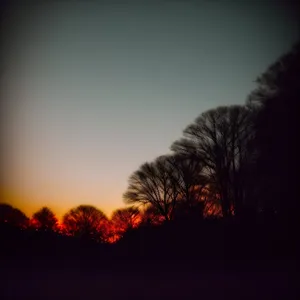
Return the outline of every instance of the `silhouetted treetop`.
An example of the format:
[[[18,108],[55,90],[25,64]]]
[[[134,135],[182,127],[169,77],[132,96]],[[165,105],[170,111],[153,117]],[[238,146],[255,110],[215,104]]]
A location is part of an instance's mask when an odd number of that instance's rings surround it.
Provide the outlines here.
[[[106,237],[107,232],[108,228],[108,220],[104,213],[100,210],[92,206],[88,205],[81,205],[72,209],[64,215],[63,220],[63,225],[67,233],[73,236],[79,237],[85,239],[90,239],[98,241],[103,241]]]
[[[297,92],[299,96],[300,66],[300,62],[299,58],[300,54],[300,42],[297,42],[292,48],[289,52],[283,55],[274,63],[261,75],[256,79],[257,87],[249,96],[247,100],[247,104],[263,104],[268,101],[284,93],[290,97],[285,97],[286,104],[290,102],[292,94]]]
[[[138,227],[140,225],[141,221],[141,215],[139,209],[136,207],[126,207],[128,208],[123,208],[115,210],[112,214],[111,221],[112,231],[113,229],[114,234],[118,236],[119,237],[123,236],[126,232]]]
[[[29,218],[21,211],[20,210],[15,208],[8,204],[0,204],[0,223],[6,223],[10,225],[19,227],[24,228],[28,226]]]
[[[54,213],[47,207],[44,207],[40,209],[40,210],[33,214],[33,215],[30,222],[33,227],[43,231],[55,231],[57,228],[58,224],[58,220]]]

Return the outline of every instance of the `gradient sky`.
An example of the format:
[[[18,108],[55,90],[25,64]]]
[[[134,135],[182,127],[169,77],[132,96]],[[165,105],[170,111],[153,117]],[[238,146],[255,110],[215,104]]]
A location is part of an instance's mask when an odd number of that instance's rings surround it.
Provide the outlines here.
[[[56,1],[52,4],[28,5],[22,11],[14,10],[7,20],[8,24],[15,24],[5,28],[7,33],[4,50],[5,71],[1,83],[4,118],[3,146],[4,150],[4,175],[1,183],[2,199],[20,208],[29,216],[43,205],[49,206],[60,216],[72,207],[81,204],[91,204],[100,208],[109,215],[113,209],[123,206],[122,193],[126,190],[128,177],[143,163],[168,152],[171,143],[180,137],[183,129],[202,112],[219,105],[242,104],[253,87],[255,78],[294,43],[299,35],[296,16],[290,7],[278,1],[252,1],[209,0],[203,1],[152,1],[128,2],[123,5],[111,2],[73,1]]]

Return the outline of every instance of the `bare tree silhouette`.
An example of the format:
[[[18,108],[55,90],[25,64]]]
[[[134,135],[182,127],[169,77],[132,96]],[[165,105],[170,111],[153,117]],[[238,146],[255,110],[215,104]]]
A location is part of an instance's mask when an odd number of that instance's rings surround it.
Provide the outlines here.
[[[171,167],[168,156],[159,156],[154,162],[148,163],[144,163],[138,170],[133,173],[129,179],[129,186],[123,196],[125,202],[129,204],[144,204],[146,205],[151,204],[164,218],[167,221],[172,219],[176,202],[178,198],[178,192],[174,183],[174,181],[171,175]]]
[[[41,231],[56,231],[58,228],[58,220],[54,213],[47,207],[43,207],[38,211],[34,213],[30,221],[31,226]]]
[[[101,242],[105,242],[107,237],[108,225],[108,220],[104,213],[96,208],[92,206],[88,205],[80,205],[66,213],[63,218],[63,225],[67,233],[67,234],[87,240],[92,240]]]
[[[180,154],[195,157],[202,162],[204,169],[203,173],[210,179],[210,183],[215,186],[217,192],[220,196],[223,216],[226,217],[230,216],[234,213],[237,214],[242,210],[242,206],[244,202],[244,184],[242,178],[243,165],[247,155],[247,149],[248,141],[251,136],[250,111],[247,107],[241,106],[232,106],[230,107],[220,107],[203,113],[190,125],[184,131],[184,138],[177,141],[171,146],[172,150]]]
[[[177,203],[175,209],[175,213],[177,217],[182,217],[185,215],[190,218],[192,214],[198,217],[202,217],[203,213],[203,200],[204,200],[202,192],[206,186],[208,181],[206,177],[203,172],[203,162],[196,158],[191,156],[176,154],[169,157],[168,158],[171,168],[171,177],[174,183],[174,189],[177,190],[178,196]]]

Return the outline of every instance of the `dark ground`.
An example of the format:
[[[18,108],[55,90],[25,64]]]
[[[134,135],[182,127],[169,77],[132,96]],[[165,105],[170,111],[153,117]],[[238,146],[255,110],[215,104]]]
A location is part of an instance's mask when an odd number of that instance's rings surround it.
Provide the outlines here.
[[[146,261],[141,260],[127,261],[116,261],[104,264],[84,262],[78,259],[74,260],[68,259],[59,262],[43,261],[27,261],[23,264],[6,261],[2,263],[1,272],[1,288],[0,299],[85,299],[232,299],[300,299],[300,295],[298,292],[299,280],[298,269],[294,262],[290,261],[259,262],[242,262],[230,264],[224,265],[215,261],[212,265],[208,262],[182,260],[172,261]]]
[[[23,233],[13,234],[9,232],[0,242],[0,300],[13,299],[56,299],[152,299],[264,299],[300,299],[298,243],[291,243],[291,232],[286,231],[279,235],[279,229],[272,227],[276,240],[269,231],[263,232],[262,228],[247,232],[244,227],[241,234],[230,229],[230,235],[223,231],[217,237],[217,231],[209,228],[209,234],[191,232],[191,236],[201,235],[200,243],[194,238],[189,238],[187,231],[181,235],[176,228],[174,238],[172,235],[173,229],[165,232],[163,228],[149,232],[140,231],[116,245],[83,244],[65,238]]]

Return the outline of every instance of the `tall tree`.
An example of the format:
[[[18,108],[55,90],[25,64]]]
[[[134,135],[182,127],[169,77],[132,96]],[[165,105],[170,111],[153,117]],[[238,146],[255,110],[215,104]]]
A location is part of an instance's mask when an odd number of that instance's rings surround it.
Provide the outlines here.
[[[85,240],[93,240],[103,242],[107,239],[106,238],[108,228],[108,220],[104,213],[96,208],[92,206],[88,205],[81,205],[72,209],[64,215],[63,220],[63,225],[67,233],[75,237],[79,237]]]
[[[283,55],[260,76],[256,79],[257,87],[250,95],[247,102],[248,106],[254,111],[256,111],[255,134],[255,146],[258,152],[257,161],[257,172],[256,180],[259,187],[260,201],[260,206],[263,211],[273,214],[282,216],[287,220],[298,219],[300,207],[298,196],[298,174],[300,165],[299,154],[300,150],[298,138],[298,129],[300,125],[298,113],[298,104],[300,96],[300,41],[288,53]]]
[[[247,107],[241,106],[232,106],[228,107],[220,107],[203,113],[190,125],[183,131],[184,137],[171,145],[172,150],[180,154],[195,157],[204,164],[204,172],[210,180],[210,184],[216,187],[216,192],[220,195],[223,217],[231,216],[233,213],[237,214],[241,211],[244,200],[244,194],[242,190],[243,185],[241,174],[246,157],[248,140],[250,136],[251,128],[249,121],[250,111]]]
[[[35,228],[42,231],[54,231],[57,229],[58,225],[58,220],[54,213],[47,207],[43,207],[38,211],[34,213],[30,221],[31,225]]]

